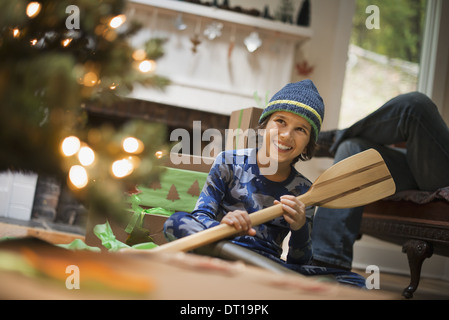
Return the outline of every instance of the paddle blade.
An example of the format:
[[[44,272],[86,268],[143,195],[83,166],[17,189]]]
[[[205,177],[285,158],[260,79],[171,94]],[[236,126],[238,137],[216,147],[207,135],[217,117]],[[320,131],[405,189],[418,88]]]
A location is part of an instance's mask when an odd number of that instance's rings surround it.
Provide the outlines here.
[[[349,208],[362,206],[394,194],[396,188],[394,181],[381,155],[375,149],[370,149],[343,160],[335,164],[329,169],[324,172],[314,183],[308,193],[310,194],[311,200],[315,205],[328,208]]]

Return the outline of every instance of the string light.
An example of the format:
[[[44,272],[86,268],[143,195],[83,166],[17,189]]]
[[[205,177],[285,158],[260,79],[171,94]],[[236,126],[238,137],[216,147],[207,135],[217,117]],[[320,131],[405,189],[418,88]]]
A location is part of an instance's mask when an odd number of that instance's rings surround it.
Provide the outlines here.
[[[154,71],[156,67],[156,65],[155,61],[151,60],[143,60],[139,65],[139,70],[144,73],[151,72],[149,71]]]
[[[134,168],[133,164],[130,160],[130,159],[125,158],[125,159],[118,160],[113,163],[111,168],[112,170],[113,175],[118,178],[122,178],[129,175],[133,172]]]
[[[164,152],[162,151],[157,151],[156,153],[155,151],[155,156],[157,159],[161,159],[164,155]]]
[[[95,154],[93,150],[89,147],[85,146],[81,148],[78,153],[78,158],[80,162],[83,166],[88,166],[92,164],[94,162],[95,158]]]
[[[61,149],[63,154],[66,156],[71,156],[75,154],[79,151],[81,144],[80,139],[75,136],[69,136],[64,139],[61,145]]]
[[[142,142],[140,140],[133,137],[126,137],[128,138],[124,139],[122,145],[124,150],[129,153],[138,153],[142,152],[144,147]]]
[[[138,49],[133,52],[132,56],[134,60],[139,61],[144,60],[146,58],[146,54],[145,50],[141,49]]]
[[[15,38],[19,37],[20,33],[20,30],[17,28],[14,28],[12,31],[14,39]]]
[[[61,43],[63,47],[67,47],[72,41],[74,39],[70,38],[69,38],[62,40]]]
[[[41,9],[41,4],[38,2],[31,2],[27,5],[26,12],[26,13],[29,18],[33,18],[37,16],[39,13]]]
[[[89,72],[88,72],[84,75],[83,82],[84,85],[90,87],[95,86],[98,80],[98,77],[96,73],[92,71],[91,71]]]
[[[83,188],[87,185],[88,181],[88,177],[87,172],[84,167],[83,167],[79,165],[75,165],[70,168],[69,173],[69,180],[75,187],[79,189]]]
[[[111,19],[110,24],[109,22],[110,27],[115,29],[121,26],[126,20],[126,16],[124,15],[119,15]]]

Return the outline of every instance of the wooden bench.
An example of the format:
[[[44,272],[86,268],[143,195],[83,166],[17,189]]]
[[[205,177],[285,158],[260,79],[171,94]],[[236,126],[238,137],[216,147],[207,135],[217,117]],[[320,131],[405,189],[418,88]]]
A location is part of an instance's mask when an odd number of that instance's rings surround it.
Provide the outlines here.
[[[364,210],[363,215],[360,232],[382,240],[402,245],[402,251],[407,254],[408,261],[410,269],[410,283],[403,291],[404,298],[412,298],[419,285],[422,264],[425,259],[431,257],[433,253],[445,256],[449,256],[449,202],[444,200],[435,200],[425,204],[419,204],[409,201],[403,201],[381,200],[366,206]]]

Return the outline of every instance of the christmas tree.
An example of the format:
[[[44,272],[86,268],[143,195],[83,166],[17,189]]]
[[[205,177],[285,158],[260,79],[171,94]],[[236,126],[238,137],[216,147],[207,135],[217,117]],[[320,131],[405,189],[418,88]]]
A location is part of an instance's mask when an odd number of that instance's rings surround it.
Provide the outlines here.
[[[192,197],[201,195],[200,194],[200,190],[198,180],[195,180],[193,184],[190,187],[187,192],[188,194],[192,195]]]
[[[149,189],[150,188],[154,190],[161,189],[162,187],[159,179],[156,180],[150,183],[152,184],[149,185]]]
[[[175,185],[173,184],[172,184],[166,198],[167,200],[171,200],[173,202],[180,199],[178,192]]]
[[[87,104],[94,103],[106,106],[124,98],[138,84],[162,88],[169,83],[168,79],[158,76],[151,71],[156,59],[163,54],[162,39],[152,39],[142,48],[131,48],[128,38],[139,30],[140,26],[123,15],[126,2],[122,0],[105,0],[101,1],[73,0],[8,1],[0,0],[0,100],[2,104],[0,111],[0,170],[24,171],[55,176],[67,181],[78,197],[90,205],[93,210],[108,212],[118,208],[117,202],[129,184],[150,180],[158,173],[153,169],[158,161],[154,154],[164,148],[165,128],[137,121],[128,123],[118,130],[108,126],[89,128],[85,108]],[[125,141],[131,137],[137,149],[125,148]]]

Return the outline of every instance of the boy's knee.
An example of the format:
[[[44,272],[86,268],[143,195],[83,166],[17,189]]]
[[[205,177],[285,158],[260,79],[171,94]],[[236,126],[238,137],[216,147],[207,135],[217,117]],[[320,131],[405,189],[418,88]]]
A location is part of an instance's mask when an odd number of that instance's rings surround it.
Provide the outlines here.
[[[198,232],[204,230],[204,228],[201,223],[196,220],[190,213],[184,212],[176,212],[168,218],[164,224],[163,232],[165,237],[168,241],[172,241]]]
[[[345,140],[339,144],[335,156],[335,162],[337,162],[341,160],[349,157],[366,150],[372,147],[369,142],[359,138],[352,138]]]
[[[436,105],[433,102],[428,96],[422,93],[418,92],[413,92],[405,94],[400,96],[405,108],[409,113],[417,117],[425,116],[424,115],[429,112],[435,112],[437,109]]]
[[[180,237],[180,227],[186,222],[183,222],[183,218],[188,214],[184,212],[175,212],[168,218],[164,224],[163,230],[165,238],[169,241],[171,241],[175,240]]]

